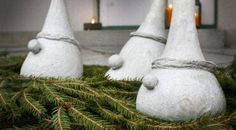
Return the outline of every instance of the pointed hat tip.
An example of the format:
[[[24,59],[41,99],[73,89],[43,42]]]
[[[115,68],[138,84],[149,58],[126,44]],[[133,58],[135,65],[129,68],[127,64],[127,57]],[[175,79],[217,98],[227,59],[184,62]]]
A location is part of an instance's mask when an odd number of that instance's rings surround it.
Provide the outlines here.
[[[51,0],[51,4],[45,21],[42,31],[38,34],[41,35],[47,35],[57,37],[64,37],[72,39],[75,39],[74,36],[69,20],[67,13],[67,12],[64,0]]]

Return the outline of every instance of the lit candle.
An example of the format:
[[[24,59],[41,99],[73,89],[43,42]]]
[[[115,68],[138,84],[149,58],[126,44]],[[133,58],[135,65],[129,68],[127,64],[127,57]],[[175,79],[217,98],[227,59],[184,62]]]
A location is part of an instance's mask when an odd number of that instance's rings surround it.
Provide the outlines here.
[[[91,24],[95,24],[96,22],[96,18],[94,17],[92,17],[91,22]]]
[[[200,25],[200,17],[198,13],[195,13],[195,22],[197,27],[201,26]]]
[[[168,5],[166,9],[166,24],[169,28],[170,27],[172,16],[173,7],[172,4],[168,4]]]

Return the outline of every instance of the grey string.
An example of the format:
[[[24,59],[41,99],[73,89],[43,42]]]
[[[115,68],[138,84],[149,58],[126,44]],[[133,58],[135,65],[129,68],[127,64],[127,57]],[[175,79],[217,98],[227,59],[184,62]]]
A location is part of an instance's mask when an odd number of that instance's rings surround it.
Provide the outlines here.
[[[149,39],[154,40],[161,43],[166,44],[167,41],[166,38],[159,36],[157,36],[145,33],[141,32],[133,32],[129,35],[132,37],[136,36],[139,37],[145,38]]]
[[[164,58],[162,59],[157,59],[157,60],[153,62],[152,67],[154,69],[160,68],[161,69],[168,69],[172,68],[183,69],[192,69],[208,71],[212,73],[217,69],[217,65],[211,62],[207,61],[192,61],[182,60],[170,59]]]
[[[43,33],[42,32],[37,35],[37,39],[42,38],[48,39],[51,40],[55,40],[67,42],[72,44],[76,46],[80,49],[79,44],[79,42],[75,39],[71,37],[59,35],[54,35]]]

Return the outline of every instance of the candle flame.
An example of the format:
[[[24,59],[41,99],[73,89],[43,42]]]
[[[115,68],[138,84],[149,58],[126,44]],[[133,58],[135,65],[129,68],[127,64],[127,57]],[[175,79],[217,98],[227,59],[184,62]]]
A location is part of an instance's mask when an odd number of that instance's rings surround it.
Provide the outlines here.
[[[95,24],[96,22],[96,18],[94,16],[91,20],[91,24]]]
[[[173,7],[173,5],[172,4],[168,4],[168,8],[172,9]]]

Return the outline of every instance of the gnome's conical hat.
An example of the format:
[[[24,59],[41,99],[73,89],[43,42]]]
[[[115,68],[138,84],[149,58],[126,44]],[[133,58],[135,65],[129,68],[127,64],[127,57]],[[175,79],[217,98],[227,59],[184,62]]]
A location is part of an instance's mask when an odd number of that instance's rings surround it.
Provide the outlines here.
[[[59,78],[57,77],[65,78],[70,77],[74,78],[81,77],[83,69],[82,68],[82,63],[81,56],[78,43],[75,39],[74,35],[69,22],[65,5],[64,0],[52,0],[49,11],[42,30],[37,36],[37,39],[31,40],[28,45],[29,51],[30,51],[21,69],[21,75],[25,76],[48,77],[52,77]]]
[[[205,59],[202,53],[199,42],[198,35],[196,28],[194,16],[195,8],[189,6],[189,2],[184,4],[188,4],[188,8],[184,7],[180,4],[176,3],[174,9],[170,32],[169,31],[168,43],[166,46],[165,50],[161,56],[163,58],[168,58],[173,59],[171,58],[182,60],[193,60],[204,61]],[[189,0],[191,2],[195,0]],[[181,17],[179,15],[180,13]],[[187,18],[190,17],[192,18]]]
[[[154,38],[164,38],[161,40],[165,40],[163,41],[164,43],[166,38],[165,25],[165,19],[164,12],[166,3],[164,0],[164,2],[160,0],[153,0],[153,2],[151,6],[150,10],[144,21],[136,32],[139,33],[143,33],[147,34],[151,36],[154,36]]]
[[[42,30],[38,35],[38,37],[61,38],[65,38],[73,40],[75,39],[74,36],[73,32],[71,28],[67,14],[67,9],[66,11],[64,0],[52,0],[51,3],[46,19]]]
[[[198,118],[205,115],[210,116],[215,116],[222,113],[225,109],[226,104],[223,92],[218,82],[213,73],[216,65],[210,62],[206,61],[201,51],[194,18],[195,6],[195,0],[174,0],[173,2],[174,12],[168,39],[166,47],[161,57],[156,60],[153,64],[153,71],[144,77],[143,82],[138,94],[136,103],[137,110],[152,117],[173,121],[184,121]]]
[[[140,80],[146,74],[151,71],[151,64],[155,59],[159,57],[163,50],[166,42],[165,23],[165,19],[164,14],[166,2],[165,0],[154,0],[151,8],[144,22],[143,23],[136,32],[132,33],[131,32],[131,37],[124,47],[122,49],[119,55],[113,55],[108,61],[111,67],[111,69],[107,72],[106,77],[107,75],[110,79],[119,80]]]

